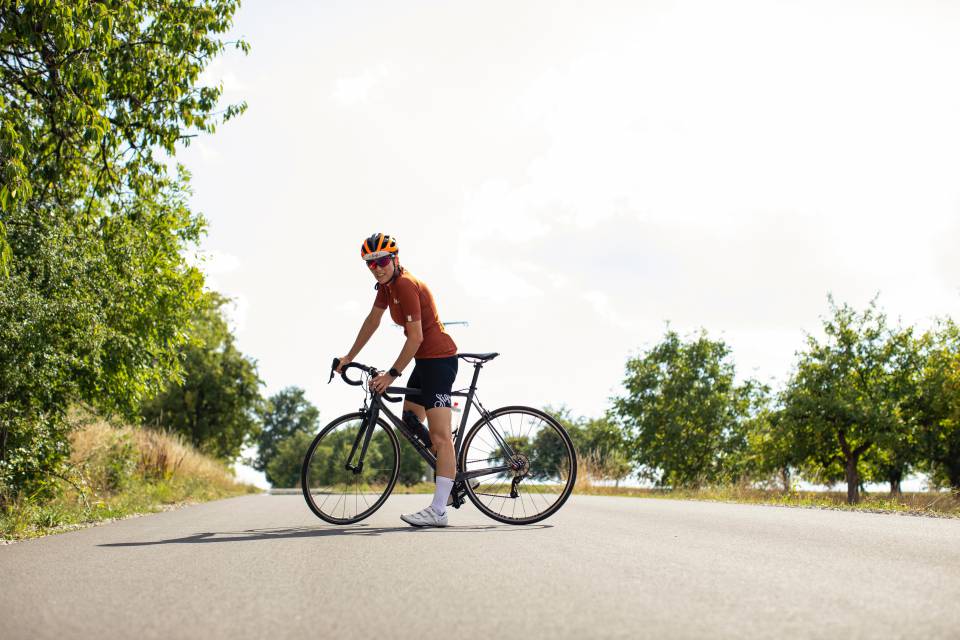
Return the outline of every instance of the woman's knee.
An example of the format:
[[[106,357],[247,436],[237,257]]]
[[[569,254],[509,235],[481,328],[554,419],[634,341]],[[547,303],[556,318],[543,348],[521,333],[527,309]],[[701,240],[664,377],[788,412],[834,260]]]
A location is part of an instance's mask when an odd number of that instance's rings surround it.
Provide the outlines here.
[[[451,413],[450,409],[440,408],[426,410],[426,415],[432,442],[452,442],[451,429]]]

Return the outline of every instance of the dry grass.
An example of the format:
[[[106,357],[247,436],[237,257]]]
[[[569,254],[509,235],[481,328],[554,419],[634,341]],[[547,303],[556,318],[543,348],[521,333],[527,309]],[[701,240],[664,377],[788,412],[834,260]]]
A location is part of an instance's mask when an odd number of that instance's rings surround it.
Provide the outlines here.
[[[230,492],[237,488],[236,480],[224,464],[200,453],[178,434],[128,426],[112,426],[100,419],[82,423],[71,435],[71,462],[75,469],[89,469],[101,461],[105,456],[122,449],[126,443],[130,446],[131,458],[135,463],[133,473],[148,481],[169,481],[179,478],[202,482],[212,488]]]
[[[960,494],[947,492],[912,492],[893,497],[886,493],[873,493],[862,496],[862,502],[852,505],[846,503],[846,491],[795,491],[767,490],[738,485],[692,489],[664,489],[591,485],[580,492],[585,494],[663,499],[695,500],[843,510],[960,518]]]
[[[573,493],[583,493],[587,494],[594,493],[599,483],[604,477],[602,460],[600,454],[594,450],[589,452],[582,453],[577,456],[577,476],[574,485]]]

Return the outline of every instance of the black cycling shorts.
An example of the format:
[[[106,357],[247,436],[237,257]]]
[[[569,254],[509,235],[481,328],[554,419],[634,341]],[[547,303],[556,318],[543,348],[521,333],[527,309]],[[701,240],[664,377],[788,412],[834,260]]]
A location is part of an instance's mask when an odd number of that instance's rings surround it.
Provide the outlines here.
[[[405,386],[409,388],[421,390],[420,394],[407,394],[404,399],[424,407],[425,409],[451,407],[452,403],[450,394],[458,371],[458,356],[451,357],[418,359],[409,380]]]

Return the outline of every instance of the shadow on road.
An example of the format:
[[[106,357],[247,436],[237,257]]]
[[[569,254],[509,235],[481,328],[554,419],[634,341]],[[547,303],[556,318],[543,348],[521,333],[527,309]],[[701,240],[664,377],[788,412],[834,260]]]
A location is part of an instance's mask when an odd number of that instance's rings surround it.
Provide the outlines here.
[[[342,527],[313,527],[254,529],[230,532],[209,532],[199,533],[184,537],[164,540],[137,542],[109,543],[97,545],[101,547],[123,547],[171,544],[214,543],[261,540],[272,540],[334,536],[378,536],[389,533],[421,534],[430,531],[439,531],[433,528],[417,528],[408,526],[388,527],[371,527],[367,525],[355,525]],[[552,528],[552,525],[538,524],[521,526],[501,525],[489,525],[446,527],[444,533],[476,533],[522,531],[527,531]]]

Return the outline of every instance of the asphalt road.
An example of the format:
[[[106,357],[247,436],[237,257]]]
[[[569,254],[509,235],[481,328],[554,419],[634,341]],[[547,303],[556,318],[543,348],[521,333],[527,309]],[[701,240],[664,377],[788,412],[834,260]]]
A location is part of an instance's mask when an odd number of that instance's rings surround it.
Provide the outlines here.
[[[451,527],[443,530],[414,530],[398,520],[400,512],[422,508],[427,496],[393,496],[375,516],[349,528],[327,525],[310,514],[301,497],[258,495],[226,500],[0,547],[0,635],[4,640],[47,638],[324,638],[663,637],[960,638],[960,520],[662,500],[573,496],[559,514],[538,525],[514,528],[488,520],[470,506],[451,512]]]

